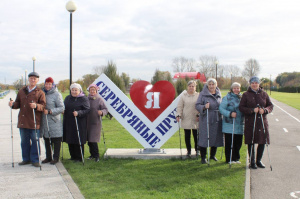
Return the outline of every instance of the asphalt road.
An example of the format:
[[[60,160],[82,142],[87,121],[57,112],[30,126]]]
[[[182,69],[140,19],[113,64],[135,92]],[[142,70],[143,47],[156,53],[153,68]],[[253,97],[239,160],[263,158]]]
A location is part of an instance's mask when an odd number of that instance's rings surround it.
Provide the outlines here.
[[[266,146],[262,162],[267,166],[263,169],[251,170],[251,198],[256,199],[265,199],[269,198],[276,199],[285,199],[300,198],[300,111],[285,104],[272,99],[274,106],[273,112],[268,115],[270,138],[271,143],[269,146],[269,152],[273,171],[271,171],[267,148]]]

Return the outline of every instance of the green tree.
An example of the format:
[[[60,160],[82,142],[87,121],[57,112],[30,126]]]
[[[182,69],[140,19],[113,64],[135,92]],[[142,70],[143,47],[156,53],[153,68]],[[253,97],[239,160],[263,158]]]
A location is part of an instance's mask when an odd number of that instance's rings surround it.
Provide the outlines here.
[[[59,83],[57,85],[58,90],[60,90],[62,92],[66,92],[64,91],[69,90],[70,84],[69,83],[69,79],[67,79],[59,81]]]
[[[124,83],[125,89],[128,90],[129,88],[130,79],[129,75],[123,72],[121,75],[121,77]]]
[[[196,82],[197,86],[196,84],[196,91],[200,93],[202,90],[204,85],[203,84],[203,83],[198,80]]]
[[[285,73],[282,73],[277,76],[275,81],[282,87],[291,86],[297,87],[300,86],[299,84],[300,80],[300,72],[291,72],[293,73],[287,72],[283,72]]]
[[[112,62],[114,61],[109,61],[107,65],[103,69],[103,73],[113,82],[114,82],[115,85],[124,93],[126,92],[125,87],[125,85],[123,79],[118,75],[117,71],[117,67],[115,63]]]
[[[151,84],[153,84],[153,85],[157,82],[163,80],[165,80],[171,82],[173,84],[172,76],[171,76],[170,72],[166,71],[161,71],[158,69],[157,68],[154,74],[154,75],[151,80]]]
[[[185,79],[178,78],[175,84],[175,88],[177,95],[177,96],[181,94],[183,91],[187,89],[187,83]]]

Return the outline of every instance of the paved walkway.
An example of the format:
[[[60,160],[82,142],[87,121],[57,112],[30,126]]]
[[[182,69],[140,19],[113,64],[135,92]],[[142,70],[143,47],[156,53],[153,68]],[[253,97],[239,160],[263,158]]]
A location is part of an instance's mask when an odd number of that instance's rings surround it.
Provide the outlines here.
[[[12,167],[12,156],[11,121],[11,112],[8,104],[9,98],[15,99],[16,95],[14,91],[11,91],[4,99],[0,99],[0,108],[1,112],[0,117],[0,191],[0,198],[10,199],[21,198],[40,198],[38,199],[61,198],[65,199],[74,198],[84,198],[75,184],[61,163],[59,163],[55,166],[48,164],[42,164],[42,170],[31,165],[19,166],[18,163],[22,161],[21,153],[19,129],[17,127],[17,118],[19,110],[12,110],[13,132],[13,141],[14,167]],[[41,158],[45,159],[45,151],[42,143],[41,151]]]
[[[270,164],[269,162],[267,148],[265,148],[264,154],[262,162],[267,166],[263,169],[251,170],[251,198],[255,199],[278,198],[292,199],[293,198],[300,198],[300,181],[299,177],[300,169],[300,111],[276,100],[272,99],[274,105],[274,111],[268,117],[271,144],[269,146],[270,157],[273,171],[270,170]]]

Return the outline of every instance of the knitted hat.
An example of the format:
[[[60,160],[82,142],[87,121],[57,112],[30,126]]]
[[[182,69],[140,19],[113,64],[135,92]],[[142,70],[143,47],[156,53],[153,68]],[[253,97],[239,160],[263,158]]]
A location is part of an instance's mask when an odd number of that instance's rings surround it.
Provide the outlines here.
[[[53,85],[54,83],[54,82],[53,78],[49,77],[45,79],[45,83],[48,82],[52,83]]]
[[[234,82],[233,84],[232,82],[231,89],[234,87],[241,87],[241,84],[237,82]]]
[[[81,92],[82,90],[82,89],[81,85],[77,83],[73,83],[72,85],[71,83],[70,90],[72,90],[72,88],[76,88],[80,90]]]
[[[260,84],[260,79],[256,76],[254,76],[250,78],[249,82],[250,84],[254,82],[258,82],[256,83]]]
[[[90,84],[92,85],[89,85],[88,89],[87,87],[88,92],[90,88],[93,87],[98,91],[101,89],[95,84]]]

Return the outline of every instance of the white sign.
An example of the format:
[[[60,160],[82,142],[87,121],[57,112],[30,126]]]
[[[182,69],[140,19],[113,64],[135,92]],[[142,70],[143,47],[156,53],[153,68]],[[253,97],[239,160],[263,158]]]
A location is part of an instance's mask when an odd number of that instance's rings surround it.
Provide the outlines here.
[[[117,120],[144,148],[154,148],[159,149],[179,128],[178,123],[176,120],[176,109],[180,96],[177,97],[156,119],[152,122],[145,116],[125,94],[104,74],[103,74],[93,82],[100,88],[99,95],[103,98],[108,110]],[[154,108],[159,108],[159,94],[154,93],[155,99],[153,104]],[[145,104],[145,107],[150,106],[149,104]]]

